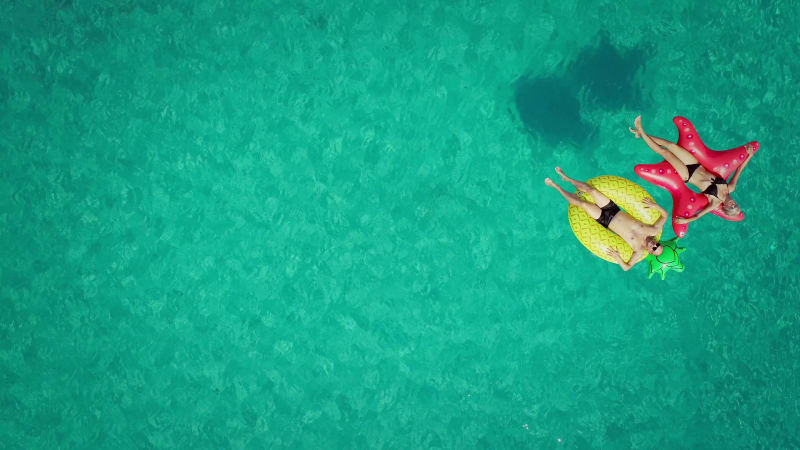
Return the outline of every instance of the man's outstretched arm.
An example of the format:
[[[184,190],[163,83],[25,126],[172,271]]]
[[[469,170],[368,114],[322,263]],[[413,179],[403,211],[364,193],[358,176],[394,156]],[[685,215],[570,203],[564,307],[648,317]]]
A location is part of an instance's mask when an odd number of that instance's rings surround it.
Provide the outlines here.
[[[643,252],[639,251],[634,252],[631,257],[627,263],[622,259],[618,251],[609,249],[606,253],[610,256],[615,259],[618,265],[625,271],[627,271],[635,265],[642,260]]]
[[[658,220],[651,227],[654,231],[654,235],[661,231],[669,216],[666,210],[662,207],[653,201],[646,197],[643,201],[645,208],[650,209],[654,209],[659,212],[660,216]]]

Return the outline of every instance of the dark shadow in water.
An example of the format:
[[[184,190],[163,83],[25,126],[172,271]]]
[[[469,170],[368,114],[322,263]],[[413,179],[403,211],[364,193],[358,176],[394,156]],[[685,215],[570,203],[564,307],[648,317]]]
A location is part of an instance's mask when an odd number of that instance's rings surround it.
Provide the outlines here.
[[[518,114],[528,132],[542,137],[549,145],[566,142],[578,145],[588,144],[595,131],[581,120],[581,106],[591,108],[616,109],[623,107],[636,110],[642,109],[642,95],[640,87],[634,82],[635,75],[645,63],[651,51],[648,47],[620,50],[612,45],[607,34],[603,33],[595,45],[582,49],[574,61],[568,64],[562,72],[536,77],[526,74],[516,81],[514,99]],[[584,88],[586,98],[582,106],[578,99],[578,95]]]
[[[577,145],[583,144],[590,135],[590,130],[586,124],[582,122],[580,114],[580,105],[576,97],[577,91],[576,86],[563,78],[550,77],[544,78],[533,78],[523,77],[517,81],[515,89],[515,101],[519,116],[528,132],[535,135],[539,135],[550,145],[554,145],[564,141]]]
[[[634,109],[641,109],[642,97],[640,87],[633,82],[636,72],[645,65],[649,52],[649,48],[639,48],[620,50],[613,46],[606,34],[602,34],[597,46],[582,49],[576,60],[568,66],[566,77],[572,78],[576,85],[586,87],[589,101],[603,108],[619,108],[623,106]]]

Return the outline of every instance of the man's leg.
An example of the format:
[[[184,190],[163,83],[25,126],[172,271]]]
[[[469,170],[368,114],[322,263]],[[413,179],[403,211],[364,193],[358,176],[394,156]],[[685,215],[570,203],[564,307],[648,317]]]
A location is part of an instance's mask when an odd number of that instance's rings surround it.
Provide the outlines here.
[[[580,207],[586,211],[592,219],[598,220],[602,212],[600,208],[595,204],[582,200],[575,195],[567,192],[549,178],[545,178],[545,184],[554,188],[572,205]]]
[[[611,201],[606,196],[596,189],[585,183],[571,178],[565,175],[563,171],[560,167],[556,167],[556,171],[564,181],[568,182],[574,186],[580,191],[591,195],[595,204],[601,207],[605,206]]]

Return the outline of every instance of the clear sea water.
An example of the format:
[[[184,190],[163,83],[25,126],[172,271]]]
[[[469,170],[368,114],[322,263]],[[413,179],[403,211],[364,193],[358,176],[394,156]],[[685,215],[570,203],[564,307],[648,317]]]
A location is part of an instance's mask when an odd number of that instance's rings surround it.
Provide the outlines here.
[[[72,448],[535,449],[800,448],[800,276],[795,272],[800,246],[797,113],[800,64],[797,3],[787,0],[644,1],[614,0],[370,2],[319,1],[4,0],[0,10],[0,449]],[[736,196],[748,218],[737,224],[710,216],[694,223],[681,243],[686,271],[648,279],[644,264],[627,273],[587,252],[570,233],[564,201],[542,182],[557,164],[579,179],[608,173],[635,180],[669,208],[669,195],[634,175],[633,165],[661,160],[626,131],[640,112],[650,133],[674,140],[673,115],[690,117],[710,148],[725,149],[758,139],[761,149],[743,175]]]

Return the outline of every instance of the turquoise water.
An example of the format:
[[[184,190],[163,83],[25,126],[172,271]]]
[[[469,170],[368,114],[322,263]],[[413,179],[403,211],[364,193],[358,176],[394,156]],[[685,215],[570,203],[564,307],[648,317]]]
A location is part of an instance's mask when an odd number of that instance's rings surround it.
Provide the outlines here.
[[[792,1],[644,2],[625,1],[459,2],[344,2],[120,1],[19,1],[0,3],[0,249],[0,448],[542,448],[800,448],[800,277],[797,273],[800,215],[797,163],[798,10]],[[725,149],[758,139],[762,148],[742,176],[736,196],[748,218],[737,224],[710,216],[692,224],[683,244],[686,271],[648,280],[645,266],[626,273],[586,252],[570,232],[564,201],[542,183],[557,164],[579,179],[612,173],[638,182],[667,207],[669,194],[635,176],[632,166],[661,160],[626,131],[640,112],[649,133],[675,139],[674,114],[692,119],[710,148]]]

